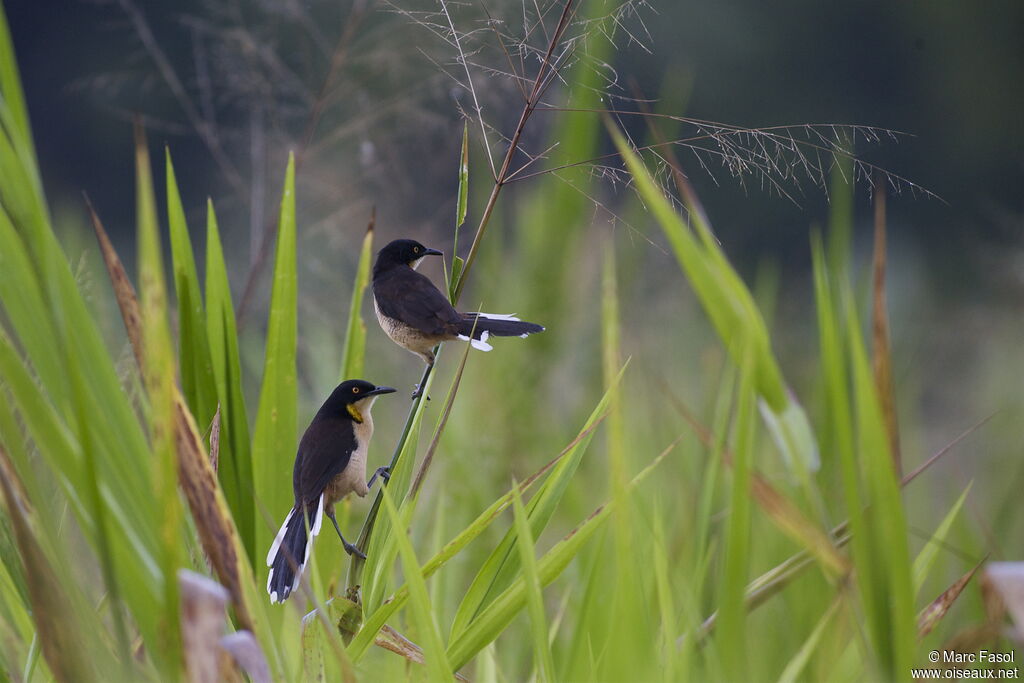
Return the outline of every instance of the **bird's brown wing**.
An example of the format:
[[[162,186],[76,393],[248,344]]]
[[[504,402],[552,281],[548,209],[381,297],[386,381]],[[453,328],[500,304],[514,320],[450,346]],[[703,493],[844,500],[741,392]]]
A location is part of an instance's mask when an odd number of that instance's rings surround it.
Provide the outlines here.
[[[316,418],[307,429],[300,442],[293,478],[293,485],[296,503],[314,504],[330,482],[347,467],[357,444],[352,422],[344,419],[326,419]]]
[[[408,268],[398,268],[393,271],[375,279],[373,285],[375,300],[380,311],[386,316],[404,323],[428,335],[456,335],[463,318],[451,305],[447,299],[433,284],[428,278]]]

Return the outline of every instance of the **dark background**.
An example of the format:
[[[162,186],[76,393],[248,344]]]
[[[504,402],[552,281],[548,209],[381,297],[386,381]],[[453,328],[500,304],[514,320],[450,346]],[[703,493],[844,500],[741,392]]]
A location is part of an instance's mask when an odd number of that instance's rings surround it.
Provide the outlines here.
[[[906,192],[890,201],[891,238],[924,261],[928,286],[945,296],[1020,298],[1024,225],[1024,145],[1020,126],[1024,100],[1024,3],[1014,0],[987,2],[761,2],[733,0],[703,3],[659,1],[640,8],[639,15],[649,32],[644,50],[619,36],[615,68],[620,78],[654,97],[666,83],[683,84],[686,116],[747,126],[835,122],[879,126],[908,134],[876,145],[858,145],[858,155],[936,194],[940,200]],[[272,221],[284,153],[302,140],[307,106],[282,77],[236,46],[239,31],[275,51],[311,92],[322,82],[328,61],[309,38],[311,21],[328,48],[343,30],[351,3],[12,1],[6,3],[35,132],[45,184],[52,204],[75,210],[87,190],[113,232],[129,242],[133,215],[130,118],[136,110],[146,114],[151,143],[169,144],[191,215],[201,211],[200,196],[213,195],[229,233],[250,241],[249,259],[259,250],[255,234]],[[331,101],[316,134],[326,136],[357,114],[367,118],[322,150],[300,175],[300,207],[311,226],[330,216],[327,229],[353,235],[363,228],[369,204],[379,207],[382,221],[438,232],[450,229],[451,161],[457,150],[459,121],[454,86],[427,57],[438,41],[404,17],[371,5],[355,34],[340,95]],[[828,214],[825,194],[813,185],[794,190],[795,203],[761,190],[756,180],[743,188],[727,173],[702,174],[691,174],[730,254],[746,267],[767,256],[801,269],[807,266],[806,231]],[[211,100],[227,156],[236,161],[245,182],[265,186],[254,204],[227,181],[170,90],[132,18],[132,10],[143,15],[157,43],[195,99],[199,57],[214,71]],[[262,158],[254,162],[252,103],[267,100]],[[866,230],[870,209],[862,191],[858,208]],[[375,153],[371,162],[356,163],[370,142]],[[260,77],[239,76],[249,68]]]

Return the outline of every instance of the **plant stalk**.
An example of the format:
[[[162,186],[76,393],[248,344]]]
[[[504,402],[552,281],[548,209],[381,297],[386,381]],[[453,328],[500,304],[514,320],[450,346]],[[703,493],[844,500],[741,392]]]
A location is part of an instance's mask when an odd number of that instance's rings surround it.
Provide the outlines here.
[[[511,165],[527,122],[535,109],[549,81],[548,77],[554,68],[552,57],[562,38],[572,16],[576,0],[566,0],[559,22],[550,39],[545,56],[538,71],[531,92],[524,105],[497,176],[477,227],[470,250],[454,289],[453,305],[458,304],[468,273],[474,262],[483,236],[489,223],[502,188],[508,179]],[[434,366],[428,365],[418,386],[425,390],[413,401],[405,425],[390,462],[390,468],[394,469],[411,433],[412,427],[420,402],[424,400],[426,383]],[[383,495],[379,489],[355,545],[365,553],[377,519]],[[349,589],[355,589],[359,587],[365,560],[352,554],[348,580]],[[435,360],[442,345],[434,347]],[[388,484],[386,480],[381,483],[382,488]]]

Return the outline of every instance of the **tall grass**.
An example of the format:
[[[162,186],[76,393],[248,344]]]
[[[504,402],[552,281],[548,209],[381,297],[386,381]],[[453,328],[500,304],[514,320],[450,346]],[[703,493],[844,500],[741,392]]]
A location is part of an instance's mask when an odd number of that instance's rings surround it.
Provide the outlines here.
[[[97,215],[92,215],[106,272],[135,362],[122,366],[59,241],[47,210],[7,25],[0,26],[0,479],[3,503],[0,532],[0,658],[11,680],[168,680],[201,670],[193,609],[183,610],[183,570],[210,576],[226,588],[227,606],[220,675],[285,680],[450,680],[455,674],[482,680],[903,680],[931,649],[976,623],[997,623],[975,603],[946,618],[964,583],[937,602],[923,587],[943,589],[974,564],[945,550],[961,543],[966,491],[928,523],[932,540],[915,554],[907,493],[891,454],[892,434],[863,335],[848,224],[852,205],[841,191],[827,236],[811,236],[818,387],[797,392],[758,302],[718,241],[692,187],[677,178],[679,209],[617,126],[607,128],[658,241],[669,245],[668,307],[679,320],[663,318],[631,259],[641,259],[619,233],[596,239],[591,205],[574,187],[586,174],[570,171],[519,196],[504,218],[493,212],[519,139],[490,183],[464,132],[460,156],[453,160],[457,232],[469,215],[477,225],[468,254],[446,267],[449,294],[547,323],[546,334],[484,355],[448,351],[424,382],[435,401],[415,400],[402,427],[396,411],[380,416],[370,457],[396,463],[390,482],[373,504],[345,507],[349,520],[369,509],[360,540],[369,557],[351,562],[324,536],[300,591],[283,607],[267,604],[263,555],[289,505],[291,466],[303,416],[299,412],[299,247],[294,160],[285,169],[259,385],[244,376],[227,267],[212,201],[207,201],[205,280],[201,282],[183,205],[169,152],[163,164],[172,278],[167,278],[148,143],[136,135],[138,273],[133,286]],[[327,372],[402,385],[409,366],[362,318],[375,230],[371,227],[350,245],[357,254],[341,357]],[[561,162],[597,157],[605,138],[599,117],[575,111],[554,128]],[[995,650],[1008,647],[993,628],[982,642]],[[543,62],[535,82],[539,92],[550,77]],[[258,396],[252,423],[244,397]],[[685,318],[674,307],[679,300],[693,308]]]

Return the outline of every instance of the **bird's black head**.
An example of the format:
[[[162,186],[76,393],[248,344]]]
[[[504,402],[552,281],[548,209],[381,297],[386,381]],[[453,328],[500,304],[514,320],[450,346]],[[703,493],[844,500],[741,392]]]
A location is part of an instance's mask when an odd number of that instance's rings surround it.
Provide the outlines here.
[[[412,239],[399,239],[391,242],[379,251],[374,269],[375,274],[386,269],[402,265],[415,268],[423,257],[431,255],[442,255],[441,251],[429,248]]]
[[[318,415],[327,416],[349,415],[357,422],[363,422],[363,412],[368,410],[377,396],[395,392],[395,388],[384,386],[378,386],[364,380],[346,380],[337,386],[320,410]]]

